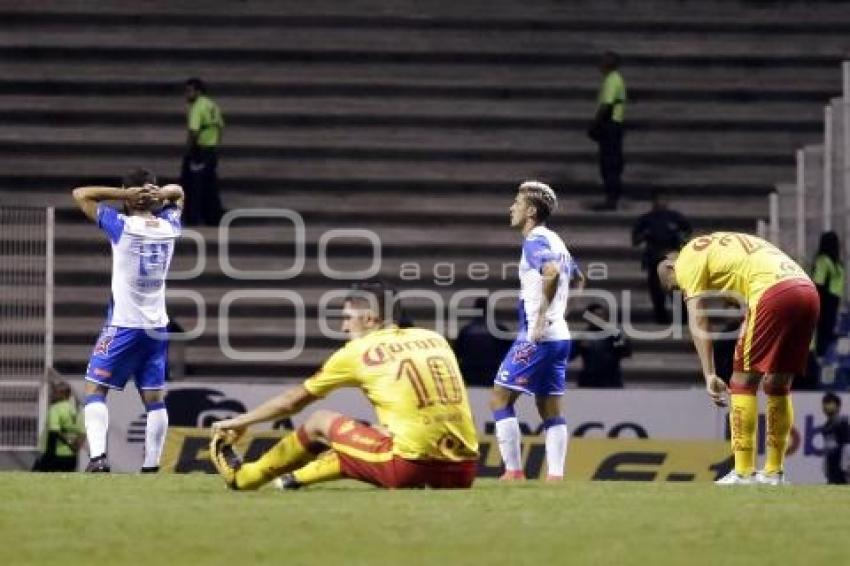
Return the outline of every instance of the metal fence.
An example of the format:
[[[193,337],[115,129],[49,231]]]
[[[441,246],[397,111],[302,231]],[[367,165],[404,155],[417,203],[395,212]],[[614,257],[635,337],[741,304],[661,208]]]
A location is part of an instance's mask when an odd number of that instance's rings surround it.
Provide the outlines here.
[[[44,425],[47,399],[46,376],[53,363],[53,324],[54,210],[50,208],[29,208],[0,206],[0,450],[32,450],[38,448],[40,432]]]
[[[837,233],[842,244],[845,265],[850,265],[850,186],[850,60],[842,63],[843,87],[843,97],[831,99],[824,109],[824,129],[822,143],[810,145],[798,150],[796,156],[796,179],[792,182],[777,183],[775,192],[769,196],[769,222],[756,228],[773,242],[794,256],[803,266],[810,267],[822,232],[833,231]],[[848,280],[844,296],[850,295],[850,280]]]

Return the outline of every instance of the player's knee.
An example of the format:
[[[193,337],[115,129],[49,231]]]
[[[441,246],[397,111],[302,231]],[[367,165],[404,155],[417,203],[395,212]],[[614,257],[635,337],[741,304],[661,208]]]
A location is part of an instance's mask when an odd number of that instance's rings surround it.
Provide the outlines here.
[[[757,393],[759,384],[761,381],[761,375],[759,374],[747,372],[734,372],[730,380],[729,385],[730,391],[734,394],[742,394],[753,395]]]
[[[545,420],[560,417],[562,416],[561,399],[559,396],[547,396],[536,398],[536,403],[540,416]]]
[[[318,437],[327,437],[334,421],[342,415],[336,412],[325,410],[317,410],[307,418],[303,425],[305,431],[312,440]]]
[[[162,390],[146,390],[142,392],[142,400],[146,406],[151,404],[163,402],[164,396]]]
[[[507,408],[513,404],[511,394],[503,388],[495,387],[492,392],[490,398],[490,408],[492,411],[496,411]]]
[[[85,396],[96,395],[100,395],[105,397],[108,392],[108,388],[98,384],[88,381],[86,381],[84,386]]]
[[[789,374],[769,374],[765,376],[763,386],[765,394],[775,396],[788,395],[790,392],[793,379],[793,375]]]

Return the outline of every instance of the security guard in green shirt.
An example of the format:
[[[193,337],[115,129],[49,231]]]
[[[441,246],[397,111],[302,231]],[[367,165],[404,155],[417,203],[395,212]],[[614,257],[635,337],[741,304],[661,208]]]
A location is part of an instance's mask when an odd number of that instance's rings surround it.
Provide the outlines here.
[[[218,160],[217,150],[222,138],[224,126],[224,119],[218,106],[207,94],[207,87],[201,79],[191,78],[185,82],[185,96],[188,103],[187,124],[187,151],[184,157],[181,176],[181,183],[185,196],[183,223],[189,225],[217,225],[223,213],[218,190],[217,168]]]
[[[85,439],[84,428],[70,387],[65,381],[59,381],[52,384],[50,404],[47,413],[47,424],[44,441],[44,451],[33,466],[33,471],[48,472],[72,472],[77,470],[77,456],[80,448]]]
[[[835,339],[835,330],[838,313],[845,286],[845,272],[841,261],[840,244],[836,232],[826,232],[821,235],[818,251],[815,258],[814,270],[812,278],[817,288],[820,299],[820,313],[815,338],[815,353],[819,358],[823,356]]]
[[[597,111],[588,134],[598,145],[599,166],[606,193],[605,201],[592,207],[596,210],[615,210],[622,192],[622,183],[621,179],[624,167],[623,150],[623,126],[625,106],[627,97],[625,83],[619,71],[620,57],[611,50],[603,54],[600,64],[600,69],[604,77],[597,99]]]

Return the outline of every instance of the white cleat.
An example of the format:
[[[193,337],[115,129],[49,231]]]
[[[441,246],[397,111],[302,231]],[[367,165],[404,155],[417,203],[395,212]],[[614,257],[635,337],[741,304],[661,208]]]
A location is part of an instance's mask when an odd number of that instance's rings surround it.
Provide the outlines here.
[[[790,483],[785,476],[784,472],[768,473],[760,471],[755,474],[755,483],[762,485],[776,486],[785,485],[789,485]]]
[[[732,470],[725,476],[715,481],[715,485],[727,486],[732,485],[755,485],[754,474],[748,477],[749,476],[743,476]]]

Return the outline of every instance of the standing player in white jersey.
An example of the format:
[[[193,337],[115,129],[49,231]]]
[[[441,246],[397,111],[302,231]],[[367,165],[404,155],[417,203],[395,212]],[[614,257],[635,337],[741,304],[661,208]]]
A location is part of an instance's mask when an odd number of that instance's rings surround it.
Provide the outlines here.
[[[583,285],[583,275],[577,270],[562,239],[544,224],[557,205],[556,193],[546,184],[528,180],[520,185],[516,198],[510,209],[511,227],[520,230],[524,238],[519,269],[521,287],[519,305],[519,334],[498,370],[491,399],[497,438],[505,469],[503,480],[525,480],[521,458],[521,433],[513,406],[520,394],[533,395],[544,426],[547,467],[547,480],[554,481],[563,479],[568,441],[568,431],[560,402],[565,390],[566,369],[571,345],[570,334],[565,318],[570,282],[574,273]]]
[[[124,178],[124,188],[82,187],[74,189],[73,196],[79,207],[110,239],[112,250],[112,294],[106,322],[97,341],[86,372],[85,425],[91,459],[86,472],[110,472],[107,454],[108,411],[105,401],[109,389],[123,390],[131,375],[141,395],[147,415],[143,472],[157,472],[168,425],[168,419],[163,396],[167,358],[167,316],[165,308],[165,280],[173,253],[176,239],[180,235],[183,192],[179,185],[157,188],[155,176],[149,171],[137,168]],[[123,212],[119,212],[102,201],[123,201]]]

